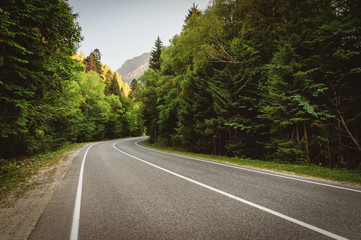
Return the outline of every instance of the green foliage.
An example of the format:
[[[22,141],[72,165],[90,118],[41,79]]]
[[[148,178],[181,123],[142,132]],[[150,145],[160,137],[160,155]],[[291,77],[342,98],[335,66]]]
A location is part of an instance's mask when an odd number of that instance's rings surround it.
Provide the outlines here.
[[[332,168],[325,167],[318,165],[314,165],[276,161],[265,161],[248,158],[244,157],[236,156],[235,157],[219,156],[210,155],[206,154],[192,153],[186,151],[179,146],[175,147],[168,147],[164,145],[158,143],[154,144],[150,144],[148,140],[140,142],[141,145],[152,148],[158,150],[176,154],[205,159],[237,165],[255,167],[253,168],[268,169],[274,171],[283,173],[288,172],[297,175],[304,176],[308,176],[326,179],[351,184],[361,184],[361,170],[351,170],[335,168],[331,169]]]
[[[45,145],[54,139],[46,134],[48,127],[42,125],[49,115],[46,111],[51,98],[55,98],[60,94],[66,83],[72,76],[74,69],[74,62],[70,57],[75,51],[75,47],[81,39],[79,27],[70,11],[69,5],[64,2],[54,0],[45,2],[37,0],[28,1],[2,1],[0,7],[1,26],[0,39],[0,97],[2,110],[0,124],[1,134],[0,138],[1,154],[5,156],[36,152],[41,149],[39,141],[43,141]]]
[[[5,159],[21,156],[53,151],[70,142],[99,140],[134,135],[141,135],[143,131],[143,124],[139,114],[139,104],[132,102],[119,87],[119,76],[111,72],[102,79],[101,53],[96,48],[85,61],[85,65],[72,59],[78,44],[81,40],[80,28],[75,20],[77,15],[72,14],[67,1],[50,0],[46,1],[35,0],[19,1],[8,0],[0,2],[0,17],[1,21],[0,34],[0,104],[1,108],[0,123],[0,157]]]
[[[150,68],[150,69],[145,72],[143,76],[139,79],[141,87],[140,91],[136,95],[137,99],[140,99],[141,103],[141,110],[144,120],[144,124],[146,128],[146,133],[151,136],[153,141],[157,139],[157,130],[156,122],[158,121],[157,117],[158,113],[157,104],[156,92],[156,88],[158,84],[157,81],[159,73]]]
[[[160,65],[156,72],[151,69],[142,77],[135,97],[139,102],[147,131],[150,136],[150,141],[177,146],[196,152],[242,156],[257,158],[276,159],[289,162],[299,162],[353,168],[361,168],[361,148],[358,141],[361,137],[361,115],[358,104],[361,99],[359,82],[361,71],[360,5],[357,1],[332,1],[328,0],[294,1],[244,0],[234,1],[216,0],[203,14],[199,13],[195,6],[190,10],[182,32],[171,40],[171,45],[162,49]]]
[[[185,23],[187,23],[188,20],[192,17],[197,17],[201,15],[202,13],[198,8],[198,4],[197,6],[194,2],[192,6],[188,11],[188,14],[185,19]]]
[[[152,51],[151,50],[151,55],[149,61],[149,67],[154,70],[160,70],[161,60],[162,45],[162,41],[161,41],[159,36],[158,36],[155,42],[155,45]]]
[[[4,200],[3,196],[6,196],[10,192],[13,194],[19,195],[25,193],[29,186],[28,182],[35,173],[42,167],[52,165],[58,163],[61,158],[67,153],[74,150],[81,148],[84,144],[74,143],[76,144],[65,144],[59,149],[55,152],[44,154],[39,154],[28,158],[10,159],[0,159],[0,204],[6,203],[1,200]]]
[[[84,62],[86,66],[85,72],[94,71],[102,75],[101,57],[101,54],[99,50],[97,49],[94,50],[94,51],[90,53],[90,54],[86,59],[85,57]]]
[[[118,80],[115,73],[114,73],[110,83],[109,89],[110,93],[114,94],[115,95],[120,96],[122,94],[121,91],[118,81]]]

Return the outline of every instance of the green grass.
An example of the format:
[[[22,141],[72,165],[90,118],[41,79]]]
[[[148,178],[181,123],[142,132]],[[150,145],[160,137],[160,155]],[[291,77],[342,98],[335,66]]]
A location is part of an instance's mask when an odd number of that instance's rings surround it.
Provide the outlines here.
[[[178,149],[167,147],[157,144],[152,144],[147,140],[140,142],[140,145],[162,151],[194,157],[201,158],[209,160],[237,165],[257,168],[271,170],[285,173],[289,173],[302,176],[322,178],[323,179],[335,181],[343,183],[354,184],[361,184],[361,170],[349,170],[345,169],[333,168],[333,169],[325,167],[313,165],[305,165],[286,163],[282,163],[270,161],[266,161],[256,160],[248,158],[242,158],[221,156],[193,153],[188,152],[182,149]]]
[[[21,195],[25,193],[29,187],[25,184],[33,175],[37,173],[39,169],[45,166],[50,166],[58,163],[62,156],[70,151],[80,148],[86,144],[84,143],[76,143],[74,144],[69,144],[64,146],[57,151],[49,153],[35,155],[35,156],[18,159],[0,159],[0,199],[16,189],[17,195]]]

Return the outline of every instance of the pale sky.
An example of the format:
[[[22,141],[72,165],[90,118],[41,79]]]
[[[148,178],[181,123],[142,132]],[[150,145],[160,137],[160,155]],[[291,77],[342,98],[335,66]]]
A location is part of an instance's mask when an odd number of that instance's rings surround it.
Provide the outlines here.
[[[84,40],[81,44],[78,53],[82,48],[86,56],[92,51],[98,47],[102,55],[102,63],[107,65],[114,71],[118,69],[126,60],[140,55],[145,52],[150,52],[158,35],[159,35],[164,45],[169,45],[169,41],[175,35],[180,33],[186,16],[194,2],[198,4],[198,8],[203,11],[208,7],[209,0],[106,0],[70,0],[68,1],[74,12],[80,14],[77,20],[82,28],[82,33]]]

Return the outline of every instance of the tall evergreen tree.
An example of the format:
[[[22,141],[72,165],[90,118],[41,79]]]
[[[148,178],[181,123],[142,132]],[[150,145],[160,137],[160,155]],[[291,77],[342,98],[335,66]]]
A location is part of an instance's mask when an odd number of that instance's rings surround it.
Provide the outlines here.
[[[1,23],[0,32],[0,104],[1,111],[0,122],[0,157],[8,157],[15,154],[27,154],[38,151],[44,147],[40,145],[52,146],[52,138],[48,134],[50,126],[46,122],[49,118],[49,108],[52,102],[59,96],[71,77],[74,69],[74,61],[69,57],[75,53],[76,47],[81,39],[80,28],[75,21],[76,16],[71,13],[69,5],[66,1],[51,0],[47,1],[36,0],[22,1],[0,1],[0,19]]]
[[[130,96],[134,96],[137,92],[139,88],[139,83],[137,79],[133,79],[130,86],[131,87],[131,91],[129,95]]]
[[[149,67],[154,70],[159,71],[161,67],[161,59],[162,45],[162,41],[161,41],[159,36],[158,36],[155,42],[155,45],[152,51],[151,50],[151,54],[149,62]]]
[[[187,22],[190,18],[194,16],[195,17],[197,17],[201,15],[202,13],[198,8],[198,3],[197,6],[194,2],[192,6],[188,11],[188,14],[185,19],[185,22]]]
[[[93,52],[85,59],[86,69],[86,73],[90,71],[94,71],[97,72],[98,70],[95,57],[94,53]]]
[[[102,77],[103,71],[102,73],[101,60],[101,54],[99,50],[100,49],[95,49],[93,52],[96,66],[98,74],[99,73]]]
[[[101,54],[99,50],[97,49],[95,49],[95,50],[91,52],[89,56],[85,59],[84,60],[85,66],[86,64],[86,72],[93,71],[94,71],[102,75],[101,58]]]
[[[121,95],[121,91],[118,81],[117,77],[116,72],[114,72],[113,77],[112,77],[109,89],[112,94],[119,96]]]
[[[111,70],[108,70],[105,75],[104,77],[104,81],[106,85],[106,86],[104,91],[106,95],[108,95],[112,94],[111,87],[112,80],[113,78],[113,74]]]
[[[99,50],[100,49],[95,49],[93,52],[95,59],[99,64],[101,61],[101,54]]]

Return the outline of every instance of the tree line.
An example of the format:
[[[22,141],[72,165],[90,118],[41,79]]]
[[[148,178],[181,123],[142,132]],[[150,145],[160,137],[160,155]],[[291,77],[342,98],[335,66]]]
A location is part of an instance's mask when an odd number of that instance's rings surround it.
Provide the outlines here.
[[[145,121],[144,124],[151,141],[173,146],[181,146],[190,151],[206,153],[310,164],[355,169],[361,169],[361,110],[360,106],[361,94],[361,2],[350,0],[313,0],[307,1],[285,0],[213,0],[205,11],[201,12],[195,5],[190,9],[180,34],[173,37],[169,46],[163,47],[159,38],[152,52],[151,67],[138,81],[133,83],[133,95],[141,104],[141,111]]]
[[[66,143],[100,140],[142,134],[145,127],[151,141],[184,148],[195,152],[322,165],[333,167],[361,168],[361,110],[359,106],[361,85],[359,81],[361,74],[361,2],[351,0],[313,0],[307,1],[285,0],[213,0],[204,12],[200,11],[195,4],[188,12],[181,33],[175,36],[166,47],[157,39],[151,57],[149,70],[137,81],[133,81],[131,88],[122,82],[120,76],[101,63],[101,53],[97,48],[86,57],[74,55],[82,38],[81,29],[67,1],[50,0],[46,1],[34,0],[20,1],[10,0],[0,2],[0,107],[0,135],[1,159],[54,150]]]
[[[46,1],[36,0],[9,0],[0,2],[0,17],[1,21],[0,34],[0,127],[1,131],[0,140],[1,153],[0,158],[10,158],[30,155],[43,152],[52,151],[67,143],[94,141],[143,134],[143,129],[139,111],[139,106],[128,97],[130,87],[122,82],[120,76],[105,65],[101,64],[101,53],[97,48],[87,57],[75,56],[76,50],[82,38],[81,29],[67,1],[51,0]]]

